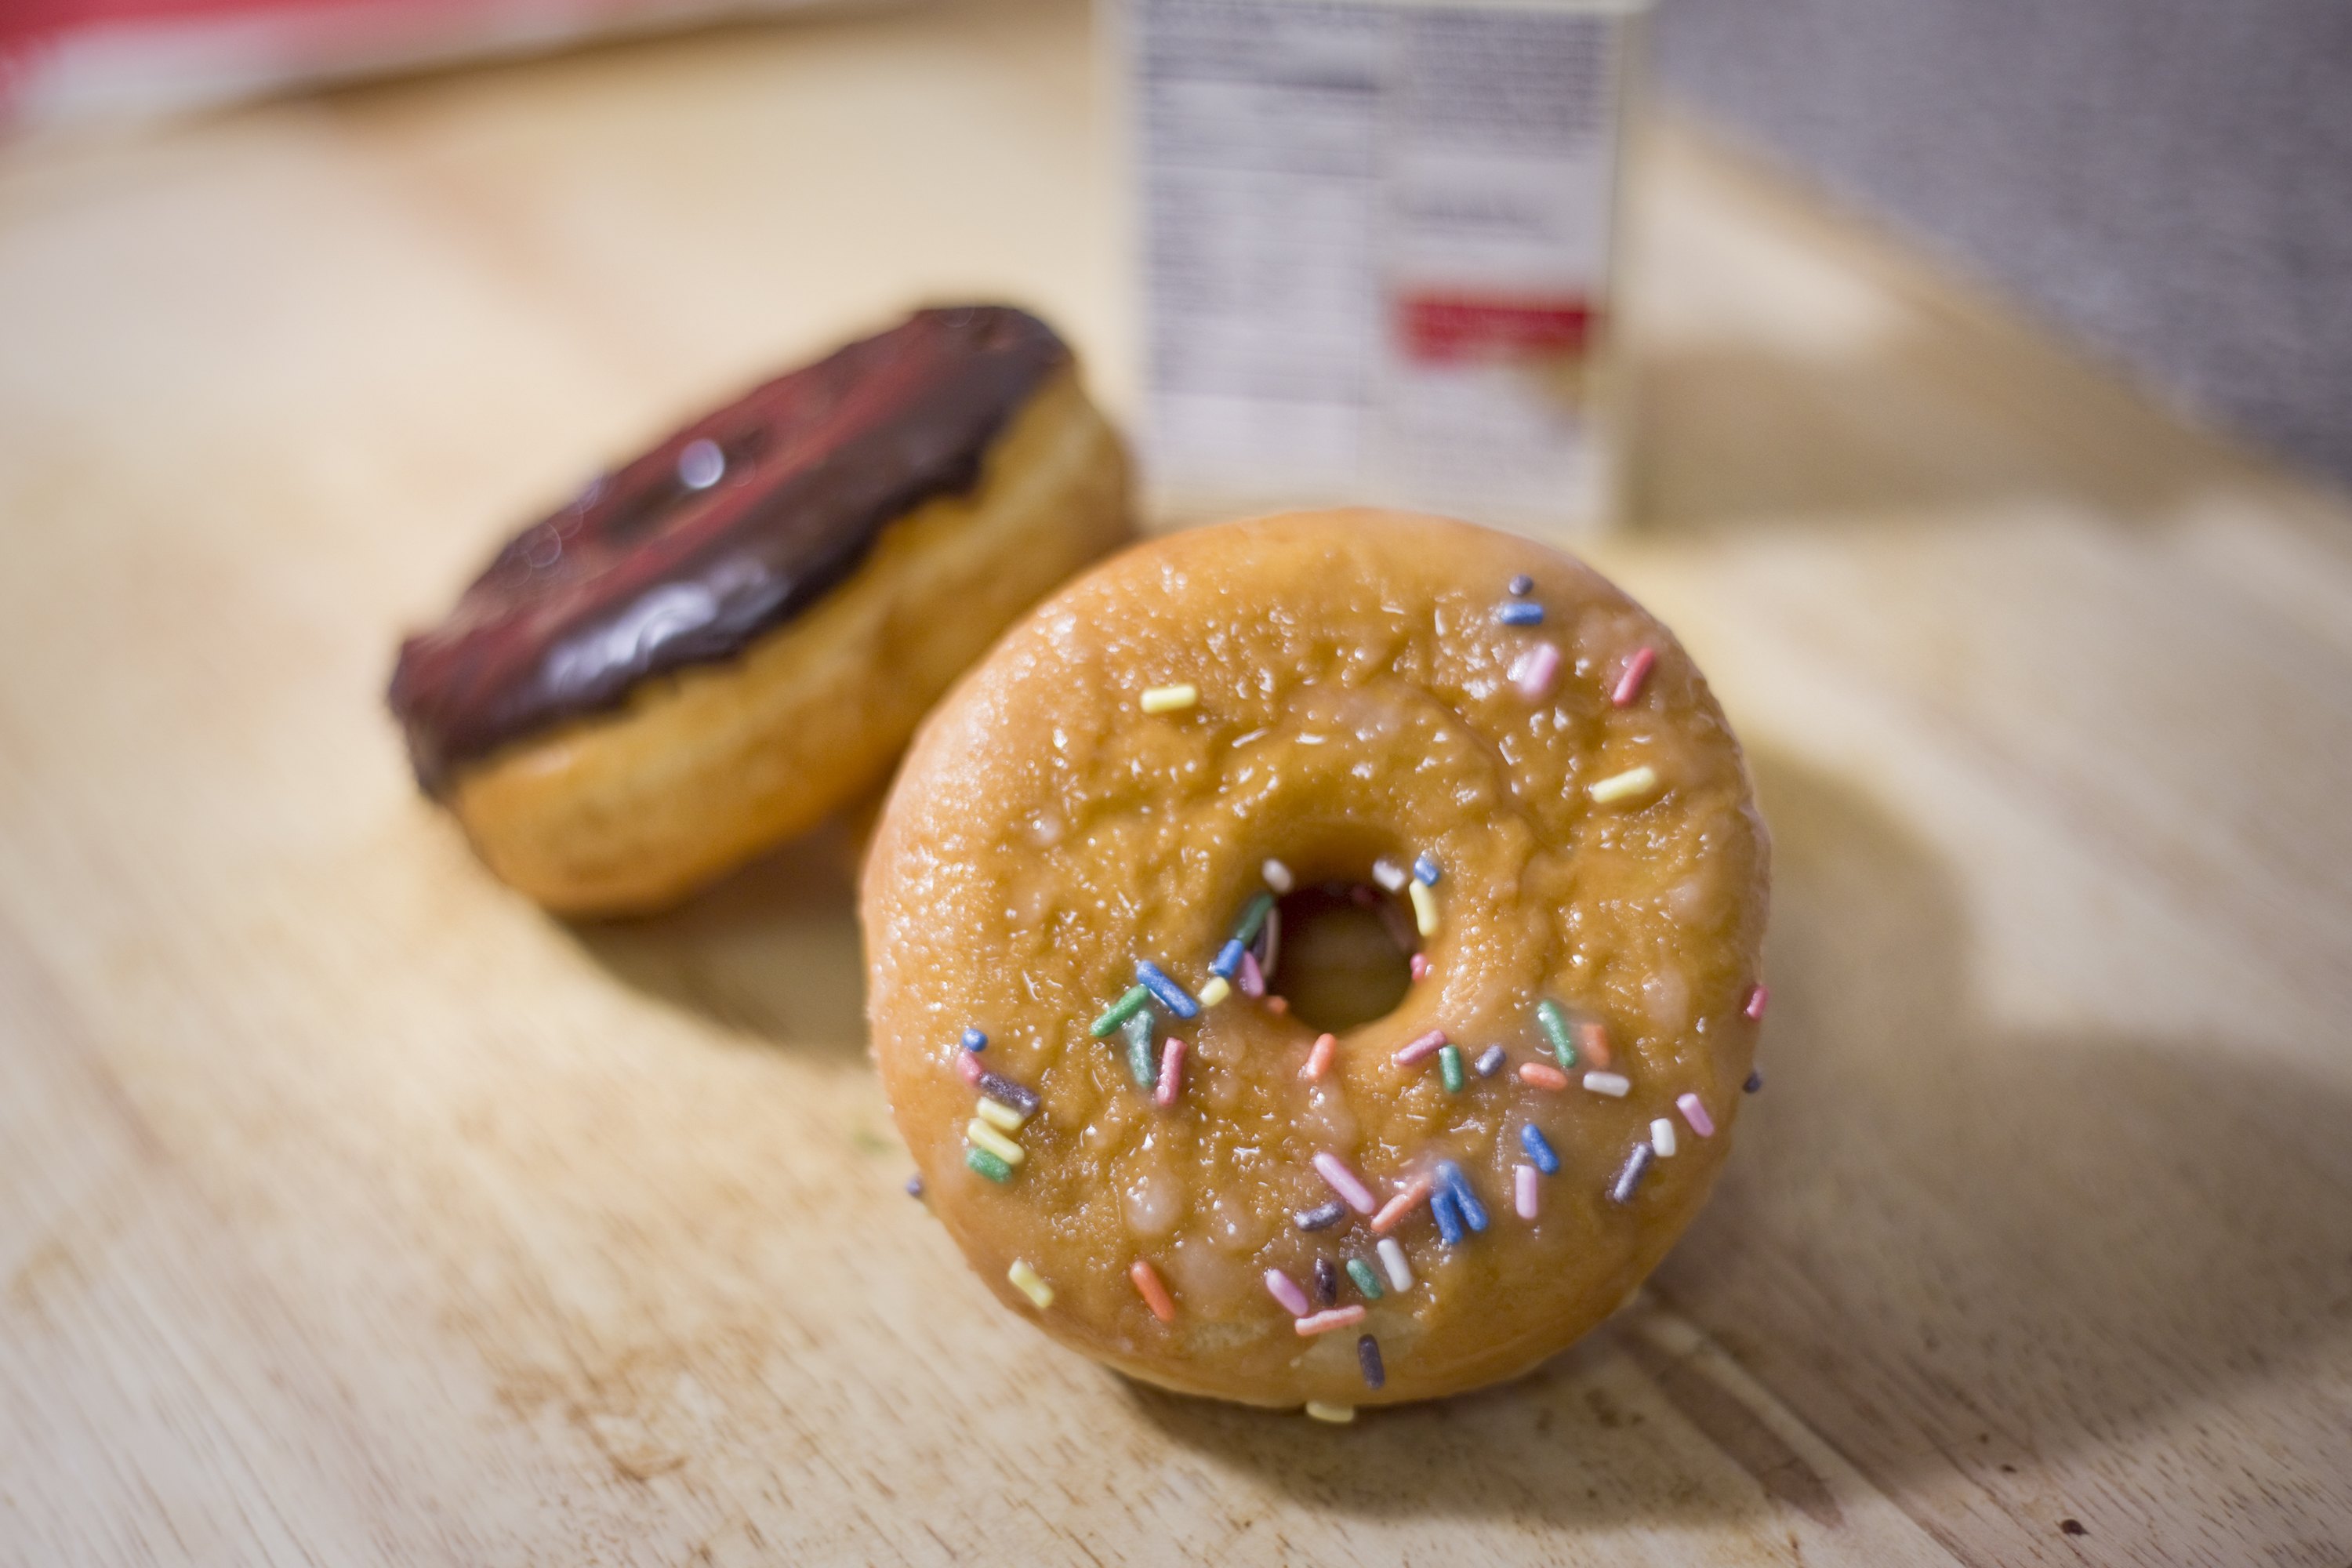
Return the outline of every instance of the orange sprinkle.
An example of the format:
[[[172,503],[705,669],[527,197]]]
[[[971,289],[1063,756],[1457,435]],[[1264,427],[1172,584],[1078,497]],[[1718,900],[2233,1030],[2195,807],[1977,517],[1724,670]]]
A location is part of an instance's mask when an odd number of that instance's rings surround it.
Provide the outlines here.
[[[1343,1307],[1331,1309],[1295,1320],[1296,1331],[1304,1338],[1354,1325],[1363,1321],[1367,1314],[1366,1309],[1358,1303]]]
[[[1612,1067],[1612,1050],[1606,1026],[1597,1021],[1583,1023],[1579,1029],[1579,1041],[1588,1065],[1602,1071]]]
[[[1155,1317],[1163,1323],[1171,1322],[1175,1315],[1175,1306],[1164,1285],[1150,1263],[1139,1258],[1130,1267],[1129,1277],[1139,1293]]]
[[[1389,1200],[1373,1218],[1370,1228],[1375,1235],[1383,1234],[1391,1229],[1429,1194],[1432,1183],[1426,1178],[1418,1178]]]
[[[1564,1089],[1570,1084],[1568,1076],[1554,1066],[1538,1062],[1528,1062],[1521,1065],[1517,1070],[1522,1080],[1534,1087],[1556,1091]]]
[[[1287,1010],[1286,999],[1279,995],[1268,995],[1263,1003],[1267,1011],[1277,1016],[1286,1014]]]
[[[1336,1049],[1336,1037],[1328,1032],[1318,1037],[1304,1068],[1302,1076],[1309,1080],[1319,1080],[1328,1068]]]

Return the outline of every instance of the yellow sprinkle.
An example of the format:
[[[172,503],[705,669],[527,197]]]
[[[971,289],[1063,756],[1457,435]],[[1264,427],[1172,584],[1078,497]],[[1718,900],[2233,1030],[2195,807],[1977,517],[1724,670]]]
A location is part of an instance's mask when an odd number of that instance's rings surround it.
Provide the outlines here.
[[[1349,1424],[1354,1420],[1356,1413],[1354,1406],[1318,1401],[1307,1401],[1304,1407],[1307,1415],[1318,1421],[1335,1424]]]
[[[1025,1260],[1016,1259],[1008,1270],[1007,1280],[1026,1296],[1038,1310],[1043,1310],[1050,1307],[1055,1298],[1054,1290]]]
[[[1191,684],[1181,684],[1147,689],[1142,693],[1139,705],[1143,712],[1152,714],[1184,710],[1193,707],[1198,700],[1198,689]]]
[[[1232,987],[1224,976],[1213,976],[1197,992],[1197,1000],[1202,1008],[1214,1007],[1231,995]]]
[[[984,1096],[977,1101],[976,1110],[979,1117],[992,1126],[1008,1133],[1018,1131],[1024,1123],[1026,1116],[1018,1109]]]
[[[1658,778],[1654,767],[1644,764],[1597,782],[1590,786],[1588,795],[1594,803],[1604,804],[1646,795],[1658,786]]]
[[[994,1154],[1009,1166],[1018,1166],[1025,1157],[1025,1151],[1017,1143],[982,1120],[976,1118],[967,1125],[967,1136],[973,1144]]]
[[[1419,934],[1424,938],[1433,937],[1438,926],[1438,914],[1432,889],[1416,879],[1409,885],[1409,895],[1413,910]]]

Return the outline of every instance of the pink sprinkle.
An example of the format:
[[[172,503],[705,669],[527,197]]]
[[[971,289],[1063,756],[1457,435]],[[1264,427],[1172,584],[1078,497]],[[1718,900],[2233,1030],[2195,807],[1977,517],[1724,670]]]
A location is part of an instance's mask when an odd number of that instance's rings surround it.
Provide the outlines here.
[[[1563,1090],[1569,1086],[1570,1080],[1567,1075],[1555,1067],[1546,1063],[1528,1062],[1520,1065],[1518,1073],[1522,1080],[1533,1087],[1555,1091]]]
[[[1371,1221],[1371,1228],[1375,1234],[1383,1234],[1391,1229],[1427,1196],[1432,1189],[1430,1180],[1419,1177],[1391,1198]]]
[[[1519,1217],[1531,1221],[1538,1217],[1538,1172],[1533,1165],[1522,1163],[1515,1167],[1515,1208]]]
[[[1268,1268],[1264,1278],[1265,1286],[1281,1306],[1295,1318],[1304,1319],[1311,1310],[1309,1302],[1298,1285],[1279,1268]]]
[[[1286,1015],[1288,1006],[1286,999],[1279,995],[1270,995],[1264,1001],[1266,1010],[1277,1016]]]
[[[1621,708],[1628,706],[1636,700],[1656,659],[1654,649],[1645,645],[1630,658],[1623,668],[1611,698],[1613,706]]]
[[[1409,966],[1412,982],[1419,983],[1426,979],[1429,970],[1428,961],[1425,954],[1417,951],[1410,956]]]
[[[1759,984],[1752,986],[1743,1009],[1745,1016],[1751,1020],[1759,1020],[1763,1017],[1769,997],[1769,992],[1764,985]]]
[[[1442,1029],[1436,1029],[1418,1037],[1396,1052],[1392,1058],[1393,1064],[1400,1066],[1409,1066],[1436,1053],[1450,1042]]]
[[[1371,1215],[1378,1205],[1373,1195],[1358,1175],[1336,1155],[1328,1152],[1319,1152],[1312,1157],[1312,1163],[1327,1184],[1358,1214]]]
[[[1715,1125],[1704,1103],[1696,1093],[1686,1092],[1677,1098],[1676,1105],[1695,1133],[1701,1137],[1711,1137],[1715,1131]]]
[[[1241,958],[1237,977],[1239,989],[1247,998],[1260,998],[1265,994],[1265,986],[1263,973],[1252,952],[1244,951]]]
[[[1304,1315],[1297,1317],[1295,1326],[1300,1336],[1311,1336],[1354,1325],[1366,1318],[1366,1310],[1360,1303],[1331,1309],[1309,1316]]]
[[[1561,653],[1555,644],[1545,641],[1536,643],[1513,662],[1508,677],[1522,696],[1531,701],[1541,701],[1551,694],[1558,678],[1561,663]]]
[[[956,1054],[958,1059],[957,1064],[960,1074],[968,1084],[977,1086],[985,1070],[977,1054],[959,1049]]]
[[[1183,1039],[1171,1037],[1165,1041],[1156,1096],[1156,1102],[1162,1107],[1171,1106],[1176,1100],[1181,1086],[1182,1062],[1186,1047]]]
[[[1303,1076],[1309,1080],[1319,1080],[1328,1070],[1336,1050],[1336,1037],[1328,1032],[1318,1037],[1303,1070]]]

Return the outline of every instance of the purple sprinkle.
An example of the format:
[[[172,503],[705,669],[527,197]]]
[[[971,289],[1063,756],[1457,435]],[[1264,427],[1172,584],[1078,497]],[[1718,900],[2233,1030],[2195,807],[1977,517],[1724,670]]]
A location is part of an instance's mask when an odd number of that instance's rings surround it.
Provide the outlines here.
[[[1314,1296],[1317,1303],[1325,1307],[1335,1305],[1338,1296],[1338,1269],[1328,1258],[1317,1258],[1314,1266]]]
[[[1515,596],[1524,596],[1533,592],[1534,583],[1531,576],[1522,574],[1512,576],[1508,584],[1508,592]]]
[[[1297,1228],[1303,1231],[1319,1231],[1339,1223],[1348,1212],[1344,1203],[1336,1198],[1321,1205],[1294,1213],[1294,1221]]]
[[[1753,1069],[1743,1085],[1744,1092],[1750,1094],[1758,1092],[1763,1086],[1764,1079],[1759,1069]]]
[[[1654,1157],[1654,1149],[1646,1142],[1636,1144],[1607,1194],[1612,1202],[1621,1205],[1630,1203]]]
[[[1494,1076],[1505,1064],[1506,1053],[1502,1046],[1491,1046],[1475,1059],[1473,1067],[1479,1077],[1486,1078]]]
[[[909,1176],[905,1184],[905,1191],[908,1196],[920,1200],[924,1194],[924,1184],[920,1173]]]
[[[1025,1116],[1034,1114],[1040,1103],[1038,1097],[1033,1090],[985,1069],[980,1075],[976,1086],[982,1094],[1019,1110]]]
[[[708,438],[698,438],[688,443],[679,451],[675,464],[678,482],[690,490],[704,490],[715,486],[724,476],[727,467],[725,455],[717,443]]]
[[[1360,1364],[1367,1387],[1376,1390],[1383,1386],[1385,1379],[1383,1362],[1376,1338],[1369,1333],[1359,1338],[1357,1348]]]

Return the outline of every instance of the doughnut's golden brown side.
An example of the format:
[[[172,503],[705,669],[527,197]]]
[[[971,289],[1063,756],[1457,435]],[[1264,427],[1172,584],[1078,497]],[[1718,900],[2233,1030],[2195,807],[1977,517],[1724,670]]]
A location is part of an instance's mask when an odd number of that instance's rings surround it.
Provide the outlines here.
[[[888,525],[859,568],[812,607],[729,661],[643,681],[618,711],[567,724],[498,752],[457,775],[449,802],[479,854],[497,874],[539,902],[562,912],[593,915],[656,910],[770,846],[803,832],[882,783],[926,710],[1014,618],[1071,574],[1131,536],[1127,458],[1118,436],[1085,396],[1075,368],[1058,374],[1025,403],[991,449],[973,489],[936,497]]]
[[[998,1299],[1066,1343],[1137,1377],[1175,1389],[1259,1405],[1386,1403],[1441,1395],[1523,1372],[1600,1322],[1654,1266],[1706,1196],[1730,1142],[1758,1033],[1750,1011],[1767,911],[1768,847],[1738,747],[1703,679],[1669,632],[1587,566],[1522,539],[1427,517],[1350,510],[1278,517],[1186,532],[1135,547],[1065,588],[1009,633],[928,720],[891,791],[862,884],[874,1052],[931,1206]],[[1173,1096],[1138,1083],[1122,1035],[1091,1027],[1151,960],[1196,998],[1215,993],[1209,964],[1278,859],[1297,884],[1356,883],[1427,855],[1425,971],[1393,1012],[1344,1032],[1318,1077],[1313,1026],[1237,987],[1188,1020],[1156,1006],[1147,1048],[1154,1065],[1180,1040]],[[1317,1165],[1321,1155],[1381,1203],[1455,1164],[1488,1223],[1450,1243],[1427,1199],[1382,1233]],[[1272,1269],[1313,1299],[1318,1261],[1337,1271],[1331,1332],[1306,1332],[1265,1280]],[[1017,1129],[975,1125],[982,1066],[1037,1098]],[[1564,1075],[1538,1009],[1602,1027]],[[1434,1029],[1462,1051],[1457,1088],[1442,1053],[1396,1060]],[[1018,1146],[1009,1170],[970,1156],[996,1133]],[[1532,1125],[1559,1166],[1522,1179]],[[1147,711],[1145,691],[1189,685],[1194,702]],[[1139,1261],[1169,1294],[1164,1321],[1133,1278]],[[1600,1043],[1623,1083],[1586,1079]],[[1318,1229],[1297,1218],[1338,1200],[1347,1211]],[[1360,1339],[1379,1347],[1382,1382],[1366,1377]],[[1470,1065],[1493,1047],[1505,1064],[1489,1077]],[[983,1053],[961,1053],[964,1028],[986,1033]]]

